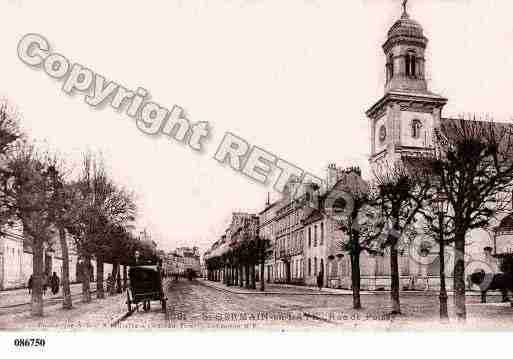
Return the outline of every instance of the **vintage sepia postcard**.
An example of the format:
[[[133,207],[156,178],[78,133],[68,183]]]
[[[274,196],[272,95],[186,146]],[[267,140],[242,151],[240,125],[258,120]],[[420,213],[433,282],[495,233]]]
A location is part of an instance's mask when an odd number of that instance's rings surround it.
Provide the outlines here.
[[[60,1],[6,0],[1,3],[0,138],[0,331],[13,337],[7,345],[12,349],[45,348],[50,333],[75,333],[75,338],[95,330],[127,336],[130,331],[246,333],[261,329],[272,332],[513,331],[513,109],[510,97],[513,85],[513,4],[508,1],[456,0],[277,0]]]

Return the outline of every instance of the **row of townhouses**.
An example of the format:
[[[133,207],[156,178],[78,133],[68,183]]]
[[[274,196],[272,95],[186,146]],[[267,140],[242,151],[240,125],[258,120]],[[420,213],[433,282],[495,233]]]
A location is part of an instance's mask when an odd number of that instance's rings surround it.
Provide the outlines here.
[[[199,248],[197,247],[179,247],[172,251],[165,253],[162,258],[163,262],[163,271],[166,276],[179,275],[184,275],[190,272],[193,272],[197,275],[201,275],[201,268]]]
[[[328,214],[330,193],[342,190],[347,178],[361,175],[354,169],[343,169],[333,164],[328,165],[324,186],[320,186],[310,183],[298,183],[290,182],[279,200],[267,203],[259,214],[234,213],[232,224],[205,254],[205,258],[217,256],[228,250],[236,241],[235,234],[239,221],[250,218],[258,223],[258,236],[269,239],[272,244],[272,254],[265,262],[264,280],[268,282],[315,285],[320,274],[325,287],[351,288],[351,269],[349,256],[341,250],[340,243],[345,240],[345,235]],[[423,28],[405,11],[387,33],[385,42],[382,47],[385,57],[385,94],[366,111],[370,132],[370,165],[372,169],[383,163],[408,162],[433,149],[433,133],[444,121],[454,121],[441,115],[447,99],[430,91],[425,77],[426,51],[428,40],[424,35]],[[479,269],[487,271],[498,271],[498,258],[513,252],[513,214],[507,215],[493,230],[475,230],[470,233],[469,245],[466,251],[467,274]],[[410,245],[401,249],[399,261],[402,289],[435,289],[439,287],[439,266],[437,246],[433,245],[425,257],[419,258],[414,247]],[[379,254],[362,253],[361,262],[362,288],[378,290],[390,287],[390,260],[387,251]],[[446,266],[449,270],[448,277],[452,276],[453,256],[448,255]]]

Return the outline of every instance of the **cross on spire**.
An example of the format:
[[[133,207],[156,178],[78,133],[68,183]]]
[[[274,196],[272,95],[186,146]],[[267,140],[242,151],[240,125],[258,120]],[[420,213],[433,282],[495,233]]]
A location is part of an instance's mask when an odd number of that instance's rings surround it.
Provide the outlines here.
[[[403,9],[403,13],[405,13],[406,15],[407,11],[406,9],[408,0],[403,0],[402,5]]]

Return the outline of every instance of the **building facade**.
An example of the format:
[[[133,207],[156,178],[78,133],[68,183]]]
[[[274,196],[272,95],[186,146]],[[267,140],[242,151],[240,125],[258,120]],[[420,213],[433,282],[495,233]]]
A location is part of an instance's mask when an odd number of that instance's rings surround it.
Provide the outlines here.
[[[23,234],[22,225],[5,228],[0,232],[0,290],[19,288],[26,287],[29,279],[33,272],[33,267],[32,250],[30,242]],[[45,245],[44,262],[44,272],[49,276],[54,272],[62,279],[63,268],[63,260],[57,230],[52,239]],[[71,237],[68,237],[69,265],[70,282],[73,283],[77,282],[79,278],[79,258],[75,248]],[[104,279],[112,270],[112,265],[108,263],[104,263]],[[93,279],[96,275],[96,263],[93,259],[91,263],[92,267]]]
[[[194,272],[198,277],[201,273],[201,268],[199,248],[197,247],[179,247],[173,251],[167,252],[163,259],[163,268],[164,272],[167,276],[176,275],[185,275],[190,272]]]
[[[348,239],[339,222],[330,212],[336,195],[345,192],[350,182],[360,186],[367,186],[357,168],[344,169],[329,163],[323,185],[292,181],[287,184],[280,199],[271,203],[268,198],[266,205],[258,215],[258,235],[262,238],[269,239],[272,245],[272,255],[265,260],[264,280],[270,283],[317,285],[317,279],[322,279],[323,286],[338,288],[351,288],[351,268],[350,257],[342,245]],[[425,70],[428,59],[426,55],[428,40],[421,25],[410,17],[405,8],[401,16],[388,31],[382,48],[384,53],[384,67],[386,74],[383,96],[366,111],[370,132],[370,165],[373,171],[400,161],[412,162],[431,153],[434,143],[433,132],[445,121],[454,120],[441,116],[448,99],[431,91],[426,80]],[[438,248],[432,239],[418,231],[416,237],[400,245],[398,262],[401,289],[418,290],[438,290],[440,285]],[[466,274],[482,269],[494,272],[498,270],[498,262],[495,257],[513,252],[513,222],[511,215],[502,221],[495,231],[472,230],[466,251]],[[390,256],[387,248],[381,250],[362,252],[360,260],[361,288],[371,290],[390,289]],[[215,256],[227,250],[232,242],[236,227],[230,227],[222,238],[215,243],[207,254]],[[447,287],[451,287],[454,256],[449,248],[446,257]],[[420,242],[429,244],[428,249],[419,253]]]
[[[384,165],[424,156],[433,148],[433,132],[442,122],[452,120],[441,115],[447,99],[431,91],[428,86],[425,74],[427,38],[421,25],[411,18],[405,10],[388,32],[383,47],[386,78],[383,96],[366,112],[371,134],[369,165],[375,170]],[[266,279],[270,282],[315,285],[317,277],[321,274],[325,286],[339,288],[351,288],[351,269],[349,255],[341,250],[340,244],[347,239],[337,223],[327,213],[325,206],[331,191],[336,191],[341,181],[349,173],[330,163],[325,179],[326,187],[315,190],[308,184],[290,184],[281,199],[273,203],[267,203],[260,215],[260,235],[270,239],[273,244],[273,257],[266,262]],[[401,289],[437,289],[439,285],[439,264],[436,244],[424,257],[416,253],[419,238],[400,249],[399,265]],[[490,250],[499,236],[502,244],[497,248],[502,253],[512,250],[512,226],[504,221],[494,234],[484,230],[475,230],[470,233],[472,239],[467,250],[467,274],[481,268],[493,272],[498,269],[497,262]],[[388,289],[390,285],[390,259],[386,250],[379,254],[361,253],[361,284],[363,289]],[[448,252],[446,268],[453,268],[453,256]]]

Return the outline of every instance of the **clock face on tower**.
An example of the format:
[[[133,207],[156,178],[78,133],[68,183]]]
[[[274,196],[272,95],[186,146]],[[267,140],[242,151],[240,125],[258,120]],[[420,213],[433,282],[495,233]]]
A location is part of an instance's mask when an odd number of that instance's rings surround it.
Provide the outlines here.
[[[379,139],[381,142],[385,141],[386,137],[386,129],[385,125],[381,125],[379,129]]]

